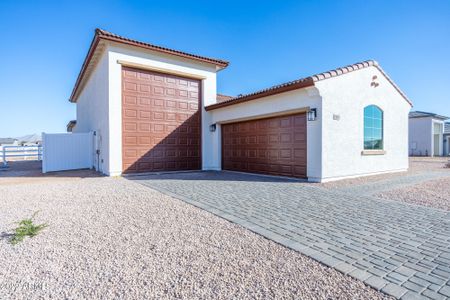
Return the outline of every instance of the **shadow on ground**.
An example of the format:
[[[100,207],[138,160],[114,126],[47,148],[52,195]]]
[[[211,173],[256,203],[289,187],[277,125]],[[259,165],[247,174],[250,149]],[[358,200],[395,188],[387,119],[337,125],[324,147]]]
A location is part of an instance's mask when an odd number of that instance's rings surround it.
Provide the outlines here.
[[[146,180],[177,180],[210,181],[235,181],[258,182],[278,182],[282,183],[284,182],[288,183],[297,182],[307,182],[306,180],[286,177],[281,177],[252,174],[251,175],[243,173],[228,171],[189,171],[187,172],[178,172],[158,173],[136,174],[123,176],[127,179],[135,181]]]

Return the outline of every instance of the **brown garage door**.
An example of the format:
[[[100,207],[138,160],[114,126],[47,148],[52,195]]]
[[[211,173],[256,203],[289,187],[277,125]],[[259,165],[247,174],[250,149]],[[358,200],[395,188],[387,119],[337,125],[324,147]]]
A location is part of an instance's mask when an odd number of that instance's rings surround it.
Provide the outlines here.
[[[226,124],[222,125],[222,157],[223,169],[228,170],[287,176],[305,178],[307,161],[306,153],[306,113],[277,117]]]
[[[200,81],[176,76],[124,67],[122,71],[122,84],[123,168],[123,173],[186,170],[201,169],[200,136]]]

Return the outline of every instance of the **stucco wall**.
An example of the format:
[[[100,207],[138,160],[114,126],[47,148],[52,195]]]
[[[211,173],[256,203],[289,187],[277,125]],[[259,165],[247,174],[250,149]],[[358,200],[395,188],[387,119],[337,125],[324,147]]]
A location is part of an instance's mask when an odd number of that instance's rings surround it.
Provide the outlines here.
[[[322,181],[387,172],[407,170],[408,166],[408,114],[411,107],[405,100],[375,67],[367,68],[318,82],[316,84],[322,98],[322,149],[323,153],[322,174]],[[364,107],[373,104],[379,106],[384,111],[384,155],[362,155],[364,136]],[[374,76],[378,76],[375,80],[377,87],[371,85]]]
[[[307,121],[307,174],[309,178],[313,180],[321,177],[321,162],[322,158],[321,145],[321,98],[315,88],[306,88],[308,89],[296,90],[266,97],[210,111],[210,124],[219,123],[218,130],[213,133],[209,133],[212,137],[211,151],[204,154],[211,157],[209,158],[213,163],[210,168],[221,170],[221,135],[220,124],[229,122],[269,116],[294,113],[305,108],[317,108],[319,117],[316,121]]]
[[[122,122],[121,103],[122,99],[121,94],[121,73],[122,65],[117,62],[122,61],[148,66],[148,67],[190,74],[203,78],[201,95],[203,103],[202,108],[202,153],[210,153],[212,141],[208,129],[209,120],[203,108],[205,104],[208,105],[216,102],[216,69],[214,65],[204,63],[200,63],[155,52],[135,48],[118,44],[113,44],[107,47],[108,54],[109,74],[109,102],[110,106],[109,115],[109,127],[111,133],[109,143],[109,175],[120,175],[122,171]],[[203,169],[209,169],[212,163],[210,155],[203,155],[202,162]]]
[[[432,120],[431,118],[410,118],[409,121],[409,154],[416,156],[432,155]],[[413,144],[415,144],[415,150]]]
[[[77,100],[76,105],[77,123],[73,131],[75,133],[84,133],[95,130],[96,134],[94,145],[100,151],[99,160],[93,152],[94,158],[94,167],[100,171],[108,174],[109,166],[109,151],[108,142],[109,138],[108,121],[108,56],[106,52],[103,52],[94,70],[88,79]]]

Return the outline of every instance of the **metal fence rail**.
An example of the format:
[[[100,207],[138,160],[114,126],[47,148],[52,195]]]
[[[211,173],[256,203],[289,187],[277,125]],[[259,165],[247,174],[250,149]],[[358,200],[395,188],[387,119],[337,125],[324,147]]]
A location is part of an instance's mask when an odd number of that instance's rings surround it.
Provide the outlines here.
[[[42,157],[43,149],[42,145],[37,145],[35,146],[2,146],[0,149],[1,155],[3,162],[3,166],[6,167],[8,166],[8,158],[17,157],[23,157],[24,159],[31,158],[36,158],[36,160],[42,160]]]

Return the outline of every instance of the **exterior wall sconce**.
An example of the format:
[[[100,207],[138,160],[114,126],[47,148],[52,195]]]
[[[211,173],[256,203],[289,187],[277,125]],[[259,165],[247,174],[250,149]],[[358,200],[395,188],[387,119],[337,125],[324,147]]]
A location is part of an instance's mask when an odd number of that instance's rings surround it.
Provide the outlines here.
[[[307,113],[307,120],[310,121],[315,121],[317,117],[317,109],[315,108],[310,109]]]
[[[210,133],[211,132],[215,132],[216,130],[216,124],[213,124],[209,126]]]

